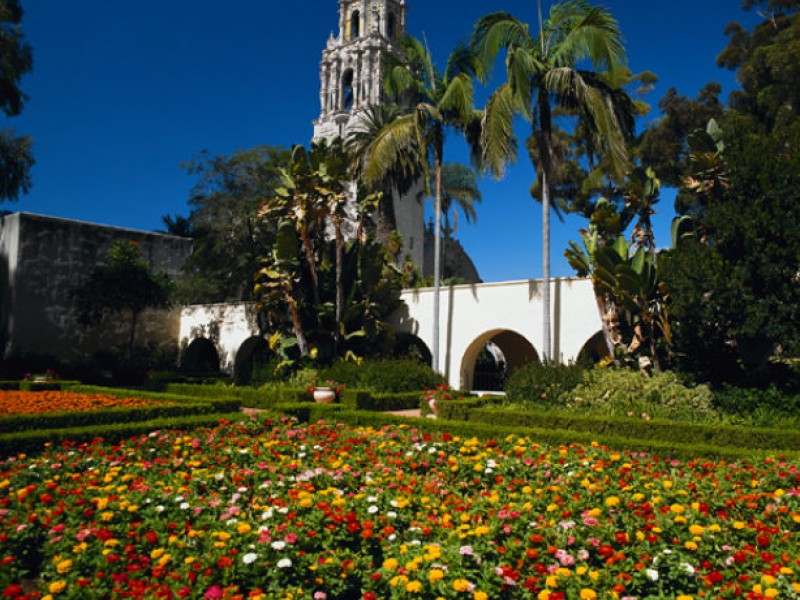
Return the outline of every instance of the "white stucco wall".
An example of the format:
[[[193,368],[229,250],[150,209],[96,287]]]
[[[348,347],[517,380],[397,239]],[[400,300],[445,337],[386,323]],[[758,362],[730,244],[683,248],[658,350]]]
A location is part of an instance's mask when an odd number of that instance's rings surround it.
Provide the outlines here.
[[[466,389],[471,381],[475,358],[485,343],[493,339],[502,345],[513,338],[507,346],[524,355],[524,361],[532,359],[520,338],[527,340],[539,358],[542,351],[542,282],[536,280],[442,287],[440,307],[440,365],[453,388]],[[259,335],[254,304],[241,303],[186,306],[182,309],[180,328],[181,356],[192,341],[199,338],[211,339],[219,353],[222,370],[232,372],[238,350],[247,339]],[[560,362],[575,360],[584,346],[602,328],[590,279],[553,279],[551,286],[551,324],[553,357]],[[406,305],[393,315],[390,322],[396,331],[414,334],[432,349],[433,288],[407,289],[401,294]],[[506,357],[510,364],[519,357]]]
[[[442,287],[440,305],[440,364],[452,387],[461,388],[471,379],[472,364],[464,364],[465,353],[475,354],[486,341],[505,331],[515,332],[529,341],[540,358],[543,346],[542,329],[542,282],[538,280],[521,281]],[[560,362],[575,360],[586,342],[602,328],[590,280],[570,278],[551,280],[551,324],[553,357]],[[408,307],[393,315],[392,324],[396,330],[414,334],[432,349],[433,315],[433,287],[404,291],[402,297]]]

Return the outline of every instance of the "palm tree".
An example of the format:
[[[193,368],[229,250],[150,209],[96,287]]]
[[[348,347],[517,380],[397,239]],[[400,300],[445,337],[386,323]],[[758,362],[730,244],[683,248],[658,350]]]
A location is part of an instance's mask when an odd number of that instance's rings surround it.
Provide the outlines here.
[[[542,20],[540,5],[538,37],[533,38],[527,25],[506,12],[493,13],[480,19],[474,28],[472,45],[483,67],[476,72],[484,82],[501,49],[506,50],[506,81],[490,97],[486,104],[482,133],[483,164],[496,177],[501,178],[506,163],[516,158],[517,141],[513,131],[514,115],[519,114],[531,123],[533,141],[538,147],[541,181],[544,300],[543,353],[545,360],[551,360],[550,287],[550,223],[551,177],[557,160],[554,151],[554,114],[574,115],[594,141],[593,147],[604,150],[610,167],[616,177],[621,177],[627,165],[625,138],[632,128],[632,104],[599,73],[578,67],[586,61],[597,71],[605,70],[613,71],[624,66],[626,58],[618,23],[605,8],[593,6],[582,0],[571,0],[551,6],[549,20]]]
[[[450,126],[465,132],[475,125],[478,116],[473,107],[473,87],[474,65],[466,48],[460,47],[451,55],[444,73],[437,72],[428,48],[415,38],[407,36],[401,40],[402,57],[391,59],[387,69],[386,93],[392,99],[407,106],[408,110],[395,118],[377,133],[371,143],[361,170],[364,181],[371,186],[386,181],[387,174],[415,170],[408,161],[412,158],[428,191],[433,187],[435,200],[434,303],[432,365],[435,371],[439,371],[439,308],[441,265],[442,170],[446,129]]]
[[[482,200],[482,195],[477,185],[476,174],[474,168],[458,163],[444,163],[442,167],[442,194],[441,207],[443,223],[442,228],[443,237],[447,237],[450,232],[456,232],[458,228],[458,208],[463,214],[468,223],[477,221],[477,213],[474,205]],[[446,265],[445,256],[446,244],[442,243],[441,252],[441,267],[443,271]]]

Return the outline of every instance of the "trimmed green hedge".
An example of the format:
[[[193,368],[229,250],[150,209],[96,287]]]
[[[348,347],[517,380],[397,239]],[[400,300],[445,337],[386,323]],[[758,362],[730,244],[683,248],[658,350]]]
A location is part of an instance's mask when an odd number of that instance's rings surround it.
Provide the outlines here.
[[[166,393],[171,394],[173,393],[198,398],[218,398],[231,397],[240,398],[244,407],[268,409],[281,402],[299,402],[313,400],[305,389],[269,385],[256,388],[240,386],[222,386],[172,383],[166,385]]]
[[[60,412],[0,416],[0,434],[23,431],[83,427],[95,425],[127,422],[146,421],[163,418],[220,413],[231,413],[239,410],[242,402],[237,399],[223,399],[204,402],[195,401],[163,406],[150,406],[131,408],[126,407],[101,409],[90,411]]]
[[[439,404],[439,416],[444,420],[465,421],[470,420],[470,414],[473,410],[484,407],[488,405],[494,405],[503,403],[506,399],[501,396],[493,396],[488,395],[480,397],[469,397],[458,399],[441,401]]]
[[[728,446],[764,450],[800,451],[800,432],[761,428],[734,427],[715,424],[702,424],[656,420],[645,420],[633,418],[569,415],[561,413],[528,412],[480,408],[470,411],[469,420],[492,426],[521,426],[570,431],[635,440],[659,440],[665,443],[693,444],[706,444],[716,447]]]
[[[29,453],[39,451],[45,447],[57,445],[65,441],[79,443],[88,442],[97,438],[113,443],[137,435],[163,429],[187,429],[197,427],[213,426],[222,420],[235,421],[248,418],[240,412],[232,413],[185,416],[127,423],[106,424],[87,427],[55,429],[17,432],[0,436],[0,456],[8,456],[24,452]]]
[[[369,426],[378,428],[388,425],[412,426],[422,432],[444,434],[462,437],[475,437],[483,439],[497,439],[512,435],[528,438],[538,443],[554,445],[585,444],[598,443],[612,449],[645,452],[660,456],[690,460],[698,457],[728,459],[761,459],[778,455],[796,459],[800,457],[800,452],[750,448],[731,446],[715,446],[710,444],[696,443],[689,444],[652,439],[648,440],[626,438],[618,435],[607,435],[599,436],[593,433],[558,429],[503,425],[488,426],[484,423],[472,421],[465,422],[434,419],[411,418],[376,412],[342,410],[335,413],[335,420],[354,426]]]
[[[374,393],[367,391],[358,391],[356,397],[355,408],[362,410],[373,411],[388,411],[405,410],[419,408],[420,402],[421,392]]]

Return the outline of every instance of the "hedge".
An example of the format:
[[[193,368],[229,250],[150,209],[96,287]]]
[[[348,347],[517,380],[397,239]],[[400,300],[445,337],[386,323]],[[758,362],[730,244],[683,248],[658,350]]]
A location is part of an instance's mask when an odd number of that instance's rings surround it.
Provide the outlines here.
[[[232,413],[185,416],[127,423],[106,424],[87,427],[54,429],[18,432],[0,436],[0,456],[8,456],[20,453],[29,453],[41,450],[45,447],[59,444],[64,441],[79,443],[92,441],[97,438],[112,443],[137,435],[163,429],[184,429],[213,426],[222,421],[235,421],[248,418],[240,412]]]
[[[474,410],[492,404],[499,404],[505,401],[505,397],[488,395],[480,397],[469,397],[451,400],[441,401],[439,404],[439,415],[443,420],[466,421],[470,419],[470,413]]]
[[[311,401],[312,399],[305,389],[276,386],[266,386],[255,388],[251,387],[223,386],[216,386],[193,384],[171,383],[165,387],[166,394],[172,393],[199,398],[209,398],[232,397],[239,398],[245,407],[267,409],[281,402]]]
[[[781,449],[787,451],[800,451],[800,432],[776,429],[739,427],[714,424],[678,423],[666,420],[646,420],[631,418],[570,415],[560,413],[528,412],[478,408],[470,411],[469,420],[492,426],[497,425],[507,426],[515,425],[589,433],[595,435],[618,437],[622,439],[641,440],[657,439],[667,443],[694,444],[706,444],[716,447],[726,446],[765,450]]]
[[[423,432],[463,437],[475,437],[483,439],[497,439],[512,436],[526,437],[538,443],[560,446],[576,443],[587,445],[597,443],[609,448],[639,452],[646,452],[663,457],[691,460],[699,457],[726,459],[762,459],[778,455],[796,459],[800,458],[800,452],[749,448],[698,443],[693,444],[656,440],[631,439],[616,435],[599,436],[592,433],[558,429],[503,425],[488,426],[484,423],[472,421],[452,421],[441,419],[426,419],[400,416],[383,413],[362,411],[340,410],[335,413],[335,420],[354,426],[384,427],[388,425],[411,426]],[[314,421],[318,418],[317,414],[311,413]]]
[[[223,399],[206,402],[186,402],[177,404],[158,406],[157,405],[132,408],[125,407],[100,409],[91,411],[59,412],[0,416],[0,434],[23,431],[82,427],[103,424],[154,420],[155,419],[218,413],[231,413],[239,410],[241,406],[241,399]]]

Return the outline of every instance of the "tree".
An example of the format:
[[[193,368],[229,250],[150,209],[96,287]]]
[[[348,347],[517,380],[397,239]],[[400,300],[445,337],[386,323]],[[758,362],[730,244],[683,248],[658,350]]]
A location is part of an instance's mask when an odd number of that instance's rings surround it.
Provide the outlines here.
[[[162,219],[169,234],[193,237],[193,250],[184,267],[183,277],[177,282],[175,292],[176,300],[183,303],[208,303],[249,300],[253,298],[254,276],[261,266],[261,257],[269,251],[275,239],[277,224],[264,221],[257,215],[263,199],[275,195],[275,189],[281,185],[281,168],[288,163],[289,152],[282,148],[263,145],[226,155],[212,156],[202,153],[183,167],[198,178],[190,193],[189,203],[191,211],[188,217],[166,216]]]
[[[414,171],[420,173],[428,191],[431,187],[428,182],[433,181],[435,236],[434,263],[434,301],[432,367],[437,372],[439,368],[439,313],[441,272],[442,170],[446,132],[450,126],[464,132],[475,125],[477,115],[473,107],[473,78],[475,65],[472,55],[462,46],[451,54],[443,74],[437,71],[430,53],[422,42],[410,36],[401,39],[402,56],[389,65],[385,88],[389,97],[410,107],[409,111],[398,116],[379,131],[372,144],[370,152],[365,155],[368,161],[361,169],[368,184],[385,181],[387,176],[400,170],[411,160]]]
[[[560,107],[576,116],[594,147],[605,153],[610,171],[621,178],[627,167],[626,136],[632,129],[633,108],[629,98],[610,85],[600,73],[579,68],[578,63],[585,57],[596,70],[607,70],[611,73],[624,66],[626,57],[618,24],[606,9],[592,6],[581,0],[576,0],[552,5],[548,21],[541,20],[537,38],[533,38],[527,25],[504,11],[482,17],[475,26],[472,43],[484,67],[478,71],[484,81],[502,48],[506,51],[506,82],[493,92],[486,104],[482,135],[483,162],[494,176],[501,177],[506,163],[516,158],[517,144],[513,129],[514,115],[519,114],[532,123],[532,137],[537,150],[543,217],[543,358],[551,360],[550,309],[550,237],[551,182],[557,160],[554,150],[553,125],[554,107]]]
[[[79,323],[85,326],[95,325],[109,315],[128,316],[129,320],[126,348],[127,359],[131,358],[139,318],[145,309],[164,307],[168,304],[169,280],[165,274],[151,272],[149,266],[140,256],[137,242],[117,240],[109,250],[104,263],[95,268],[76,290],[76,300]]]
[[[32,69],[32,48],[25,42],[21,27],[23,11],[18,0],[0,0],[0,61],[3,65],[0,69],[0,107],[8,117],[19,115],[27,98],[19,86],[21,78]],[[0,200],[17,200],[21,192],[26,194],[31,185],[30,170],[34,162],[31,149],[33,140],[27,136],[16,136],[13,130],[0,131]]]

